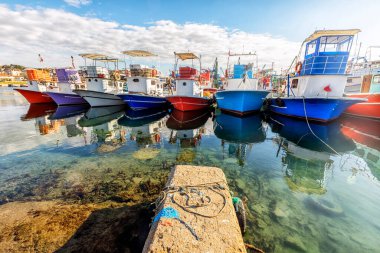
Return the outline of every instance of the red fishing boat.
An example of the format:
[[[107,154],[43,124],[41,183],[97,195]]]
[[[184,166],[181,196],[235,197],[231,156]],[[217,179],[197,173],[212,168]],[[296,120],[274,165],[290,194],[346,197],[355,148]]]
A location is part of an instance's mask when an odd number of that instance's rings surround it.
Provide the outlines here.
[[[31,90],[27,89],[14,89],[17,91],[26,98],[26,99],[30,104],[47,103],[54,103],[53,99],[48,95],[44,92]]]
[[[167,97],[167,100],[172,104],[175,109],[182,111],[187,111],[200,110],[208,108],[211,104],[211,99],[202,96],[202,90],[199,82],[200,78],[199,73],[195,68],[191,67],[179,67],[179,71],[176,75],[174,71],[174,76],[176,83],[176,90],[175,88],[176,95],[170,96]],[[174,69],[177,70],[178,60],[192,60],[200,58],[193,53],[174,53],[176,60]]]
[[[373,118],[376,119],[380,119],[380,93],[372,94],[367,93],[363,93],[361,94],[351,94],[347,95],[348,97],[353,98],[364,98],[368,99],[368,101],[359,103],[351,106],[345,111],[346,114],[363,117]]]
[[[345,89],[345,96],[352,98],[364,98],[368,100],[351,106],[345,111],[346,114],[363,117],[371,118],[376,119],[380,119],[380,60],[373,61],[365,59],[365,61],[361,63],[357,59],[357,63],[353,64],[350,70],[350,75],[347,79],[347,83]],[[370,46],[369,50],[372,48]]]
[[[56,85],[56,81],[50,74],[50,70],[30,69],[26,70],[29,84],[26,88],[20,89],[16,89],[19,93],[25,97],[28,102],[32,104],[45,103],[54,103],[54,101],[45,91],[58,91],[58,87]]]

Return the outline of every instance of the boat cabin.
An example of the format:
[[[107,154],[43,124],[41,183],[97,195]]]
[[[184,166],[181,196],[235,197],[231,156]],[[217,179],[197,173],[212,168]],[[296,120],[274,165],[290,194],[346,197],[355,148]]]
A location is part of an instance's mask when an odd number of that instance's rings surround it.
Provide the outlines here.
[[[57,81],[50,69],[27,69],[26,71],[28,83],[28,90],[44,92],[49,91],[57,91],[58,89],[56,85]]]
[[[256,68],[258,60],[256,53],[250,53],[234,54],[228,53],[227,69],[225,75],[227,80],[224,86],[224,90],[256,90],[260,89],[258,85],[258,81],[254,74],[256,72],[254,66],[255,64],[252,62],[241,63],[241,57],[248,56],[252,57],[253,55],[256,59]],[[232,69],[229,64],[230,60],[230,57],[238,57],[238,61],[234,64]]]
[[[297,97],[301,96],[310,97],[342,97],[343,95],[347,79],[346,70],[348,59],[352,44],[353,38],[360,30],[355,29],[349,30],[326,30],[316,31],[304,41],[305,48],[303,61],[297,61],[295,68],[295,72],[289,80],[288,89],[288,96],[293,96]]]
[[[353,32],[343,33],[332,31],[317,31],[306,40],[304,59],[301,70],[300,75],[334,75],[339,74],[344,75],[345,73],[349,55],[352,46],[353,36],[357,33],[355,29]]]
[[[174,76],[175,80],[176,96],[201,96],[202,92],[201,87],[199,81],[200,75],[200,71],[194,68],[194,63],[190,66],[185,66],[178,67],[179,61],[180,60],[184,61],[187,60],[194,60],[199,60],[199,66],[200,64],[200,58],[193,53],[174,53],[176,58],[174,69],[175,69]],[[179,68],[177,72],[177,67]]]
[[[129,93],[141,93],[151,95],[163,95],[163,85],[160,81],[159,76],[159,72],[156,68],[147,66],[142,64],[130,64],[130,70],[128,71],[127,82],[127,89]],[[157,56],[150,52],[142,50],[130,50],[128,51],[123,51],[122,53],[131,57],[152,57]]]
[[[123,82],[120,81],[120,76],[110,75],[109,68],[110,68],[109,63],[115,63],[115,69],[119,68],[117,65],[119,60],[105,55],[99,54],[81,54],[79,55],[85,59],[85,67],[81,67],[84,74],[85,80],[87,86],[87,90],[102,92],[113,93],[117,93],[123,91]],[[87,66],[86,59],[92,60],[92,65]],[[100,62],[104,63],[104,67],[96,65]]]
[[[81,89],[82,87],[81,86],[82,82],[80,77],[78,71],[73,69],[68,69],[62,68],[60,69],[56,69],[56,76],[57,76],[59,92],[66,93],[72,93],[72,90],[77,89]]]

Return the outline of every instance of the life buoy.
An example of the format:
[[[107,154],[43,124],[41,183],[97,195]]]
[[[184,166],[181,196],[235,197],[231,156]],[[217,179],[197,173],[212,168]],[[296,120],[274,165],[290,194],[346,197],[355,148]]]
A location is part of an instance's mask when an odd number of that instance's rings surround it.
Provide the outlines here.
[[[121,79],[120,73],[117,71],[116,70],[113,74],[114,79],[118,81]]]
[[[299,60],[299,62],[297,62],[296,66],[295,64],[295,69],[296,73],[300,74],[302,69],[302,64]]]

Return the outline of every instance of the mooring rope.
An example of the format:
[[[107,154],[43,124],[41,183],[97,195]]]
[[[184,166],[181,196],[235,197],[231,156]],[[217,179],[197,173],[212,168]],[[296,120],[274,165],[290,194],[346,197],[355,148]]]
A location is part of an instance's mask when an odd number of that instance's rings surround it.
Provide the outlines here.
[[[304,111],[306,122],[311,133],[319,140],[324,144],[336,154],[339,156],[341,155],[333,148],[325,142],[319,137],[315,134],[310,125],[309,122],[306,110],[305,99],[305,98],[306,97],[302,96],[303,101],[303,105]]]

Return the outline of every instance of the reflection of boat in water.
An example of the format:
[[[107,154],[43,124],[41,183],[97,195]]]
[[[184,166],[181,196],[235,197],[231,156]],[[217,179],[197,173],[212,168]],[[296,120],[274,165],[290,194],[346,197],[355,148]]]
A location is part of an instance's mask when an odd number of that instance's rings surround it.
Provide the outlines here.
[[[140,146],[147,146],[151,144],[157,144],[161,142],[161,136],[160,129],[164,126],[164,122],[163,118],[167,115],[167,111],[163,111],[162,108],[151,108],[153,109],[141,110],[127,110],[124,116],[118,120],[118,124],[122,126],[131,127],[132,129],[130,137],[132,141],[133,139]]]
[[[79,115],[86,112],[89,108],[89,106],[87,105],[74,105],[70,106],[62,106],[58,107],[56,111],[48,118],[51,119],[60,119],[69,118],[74,116]]]
[[[362,118],[350,116],[344,116],[340,121],[342,124],[342,131],[345,136],[352,139],[357,142],[374,149],[380,150],[380,121],[367,118]]]
[[[118,106],[97,107],[93,107],[89,109],[85,114],[78,122],[81,127],[87,127],[100,125],[104,123],[106,123],[114,119],[121,117],[124,113],[125,106],[123,105],[116,105]]]
[[[165,111],[160,108],[157,109],[137,110],[128,110],[126,111],[124,116],[118,120],[118,124],[123,126],[132,127],[136,127],[145,125],[158,120],[162,118],[167,115],[167,111]]]
[[[228,145],[228,154],[235,156],[238,160],[239,165],[244,165],[247,155],[250,151],[253,143],[258,143],[264,141],[266,137],[264,129],[262,127],[262,120],[259,114],[251,115],[247,117],[240,117],[225,113],[221,113],[216,115],[214,122],[214,132],[217,137],[222,140],[223,151],[227,141]]]
[[[361,118],[352,116],[344,115],[340,121],[342,125],[342,133],[349,138],[355,141],[357,144],[356,154],[364,159],[371,170],[373,175],[380,180],[380,121],[372,119],[366,118]]]
[[[273,132],[277,133],[288,141],[292,142],[298,146],[313,151],[332,153],[334,151],[320,141],[322,140],[336,151],[339,152],[345,152],[355,150],[355,145],[353,141],[343,135],[341,131],[341,127],[339,121],[335,121],[328,124],[309,123],[310,127],[318,138],[312,134],[305,120],[294,119],[278,115],[271,115],[269,124],[270,124]]]
[[[182,111],[177,110],[173,110],[171,113],[169,118],[166,123],[167,127],[172,130],[169,140],[170,143],[175,143],[179,140],[180,147],[184,148],[191,147],[195,147],[199,144],[205,129],[202,127],[207,121],[211,114],[209,110]],[[195,152],[194,155],[195,158]]]
[[[214,132],[216,136],[220,139],[230,142],[237,143],[254,143],[261,142],[265,140],[265,132],[262,126],[262,120],[259,114],[252,115],[247,117],[243,117],[243,118],[224,113],[220,113],[220,114],[216,116],[214,123]]]
[[[318,138],[312,134],[305,120],[299,120],[277,115],[271,115],[269,123],[273,132],[278,133],[282,138],[275,139],[279,144],[278,154],[282,147],[284,150],[282,159],[285,169],[285,179],[289,187],[292,191],[301,192],[309,194],[324,194],[326,191],[325,186],[326,182],[327,172],[331,167],[333,163],[330,155],[336,152],[345,152],[354,150],[356,146],[354,142],[342,134],[340,123],[336,121],[326,124],[310,123],[310,127]]]
[[[169,118],[166,123],[166,124],[169,129],[176,130],[186,130],[199,128],[201,126],[205,124],[208,119],[211,115],[210,111],[208,110],[181,111],[174,109],[171,113]]]
[[[40,104],[36,103],[38,104],[30,104],[29,108],[26,114],[21,117],[21,120],[28,120],[33,119],[38,117],[42,117],[53,113],[56,111],[57,107],[56,105],[52,103]]]

